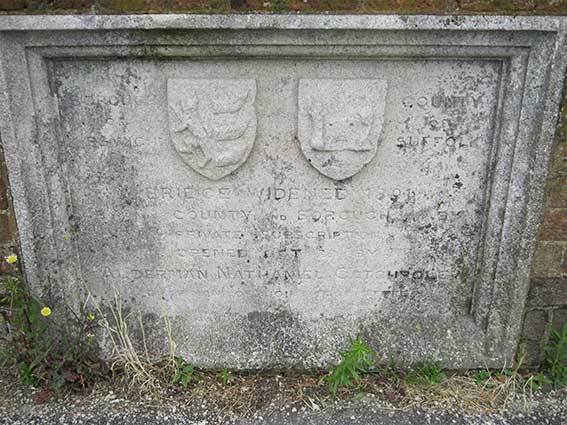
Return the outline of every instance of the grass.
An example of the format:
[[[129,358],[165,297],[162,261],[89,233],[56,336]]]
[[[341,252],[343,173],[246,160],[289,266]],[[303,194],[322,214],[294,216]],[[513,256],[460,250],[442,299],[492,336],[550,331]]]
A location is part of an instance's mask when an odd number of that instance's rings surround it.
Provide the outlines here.
[[[567,321],[561,329],[550,328],[550,340],[548,344],[544,349],[545,357],[543,372],[547,373],[549,381],[555,389],[561,388],[567,385]]]
[[[218,377],[224,385],[228,385],[230,382],[234,380],[234,376],[232,372],[225,368],[220,372],[218,373]]]
[[[414,384],[424,385],[429,386],[433,386],[438,384],[447,377],[442,371],[440,363],[436,361],[432,360],[428,360],[423,363],[415,366],[415,367],[410,369],[407,377],[407,381]]]

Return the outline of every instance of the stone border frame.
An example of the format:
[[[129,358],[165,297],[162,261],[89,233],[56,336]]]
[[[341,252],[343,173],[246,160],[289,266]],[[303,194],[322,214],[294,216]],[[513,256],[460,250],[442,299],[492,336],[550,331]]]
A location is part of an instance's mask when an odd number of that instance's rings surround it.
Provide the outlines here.
[[[60,297],[78,300],[82,288],[80,263],[73,239],[73,209],[65,179],[66,171],[57,161],[59,133],[57,101],[52,94],[49,67],[59,59],[149,58],[177,59],[201,57],[318,57],[402,60],[414,57],[434,59],[453,58],[501,61],[502,66],[499,103],[488,175],[491,182],[485,193],[486,216],[481,247],[478,252],[471,316],[484,335],[484,366],[500,366],[514,359],[529,283],[529,272],[542,210],[546,173],[558,113],[563,77],[567,63],[567,17],[521,17],[347,16],[233,15],[138,15],[128,16],[0,16],[0,131],[5,149],[21,242],[25,273],[34,288],[44,288],[55,283]],[[464,367],[479,366],[462,361]]]

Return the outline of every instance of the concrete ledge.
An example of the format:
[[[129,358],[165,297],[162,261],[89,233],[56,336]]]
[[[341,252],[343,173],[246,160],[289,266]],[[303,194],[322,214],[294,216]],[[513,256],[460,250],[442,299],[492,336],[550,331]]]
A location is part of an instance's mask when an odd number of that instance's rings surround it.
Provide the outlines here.
[[[177,14],[150,14],[146,15],[20,15],[0,16],[0,31],[55,30],[109,30],[132,29],[309,29],[408,30],[414,29],[425,30],[500,30],[505,29],[511,31],[556,31],[567,30],[567,17],[557,16],[483,16],[383,15],[282,15],[236,14],[229,15],[215,14],[211,15]]]

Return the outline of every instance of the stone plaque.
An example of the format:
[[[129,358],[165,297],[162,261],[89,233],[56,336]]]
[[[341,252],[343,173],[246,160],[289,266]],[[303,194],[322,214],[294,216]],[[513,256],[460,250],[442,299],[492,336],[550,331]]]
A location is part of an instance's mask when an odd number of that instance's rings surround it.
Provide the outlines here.
[[[197,365],[221,367],[327,366],[350,336],[361,333],[381,352],[411,361],[435,358],[450,367],[501,367],[514,357],[539,213],[549,145],[552,138],[564,60],[557,41],[564,21],[522,18],[512,21],[463,19],[455,24],[436,17],[413,17],[393,22],[387,17],[332,17],[338,29],[330,30],[325,17],[189,17],[101,17],[1,18],[1,132],[9,164],[27,276],[37,290],[54,284],[67,299],[81,300],[87,289],[104,305],[119,291],[128,308],[150,318],[165,314],[170,316],[180,355]],[[157,328],[147,330],[153,346],[164,345]],[[190,32],[177,30],[203,27],[207,30]],[[25,38],[16,28],[29,29]]]

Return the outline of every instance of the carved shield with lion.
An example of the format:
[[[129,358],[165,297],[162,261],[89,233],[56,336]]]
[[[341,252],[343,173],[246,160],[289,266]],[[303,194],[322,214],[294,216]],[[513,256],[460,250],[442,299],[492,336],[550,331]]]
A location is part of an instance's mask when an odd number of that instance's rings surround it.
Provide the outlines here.
[[[212,180],[218,180],[233,172],[245,162],[251,152],[256,136],[257,121],[255,108],[256,90],[256,81],[249,79],[169,79],[167,83],[168,113],[171,139],[176,150],[187,165],[200,174]]]

